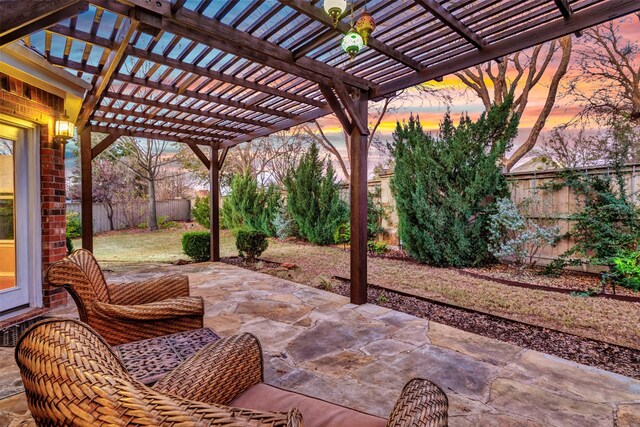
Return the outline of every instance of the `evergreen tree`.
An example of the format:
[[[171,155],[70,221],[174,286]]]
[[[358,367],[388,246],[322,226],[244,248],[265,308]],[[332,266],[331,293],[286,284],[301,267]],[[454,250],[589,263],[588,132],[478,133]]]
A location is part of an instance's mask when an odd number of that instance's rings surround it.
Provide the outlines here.
[[[405,248],[411,256],[420,261],[439,266],[474,266],[486,261],[489,256],[487,222],[488,215],[495,211],[495,200],[509,192],[499,164],[517,132],[518,118],[510,115],[511,99],[507,99],[504,103],[497,105],[474,122],[464,114],[456,127],[448,112],[440,125],[440,133],[436,136],[425,134],[418,119],[411,117],[408,123],[398,124],[390,148],[395,160],[394,177],[391,184],[396,203],[399,220],[399,236]]]
[[[346,220],[348,209],[346,205],[339,197],[339,188],[335,180],[335,172],[331,163],[320,159],[317,145],[313,143],[303,156],[295,170],[291,170],[285,180],[285,186],[287,193],[287,207],[292,218],[296,225],[300,236],[313,243],[323,245],[333,244],[334,240],[333,235],[336,228]]]
[[[231,192],[224,200],[222,208],[222,222],[224,227],[229,229],[246,228],[260,231],[269,236],[275,236],[275,229],[273,222],[275,215],[280,204],[280,194],[278,188],[274,186],[270,186],[265,189],[258,186],[256,179],[252,177],[250,173],[238,174],[233,177],[231,184]]]

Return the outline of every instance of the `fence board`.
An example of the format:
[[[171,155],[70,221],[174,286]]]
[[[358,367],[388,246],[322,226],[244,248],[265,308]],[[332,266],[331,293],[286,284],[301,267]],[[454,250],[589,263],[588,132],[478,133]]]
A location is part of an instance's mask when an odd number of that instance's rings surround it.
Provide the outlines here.
[[[148,202],[141,202],[137,201],[129,203],[121,203],[114,205],[114,212],[113,217],[114,229],[120,229],[137,227],[141,224],[146,222],[148,217]],[[157,217],[164,217],[168,220],[179,221],[187,221],[191,219],[191,201],[183,199],[156,201]],[[94,233],[108,231],[111,229],[106,207],[101,203],[93,203],[93,229]],[[66,204],[67,212],[74,212],[81,213],[81,208],[80,203],[74,202],[69,202]]]

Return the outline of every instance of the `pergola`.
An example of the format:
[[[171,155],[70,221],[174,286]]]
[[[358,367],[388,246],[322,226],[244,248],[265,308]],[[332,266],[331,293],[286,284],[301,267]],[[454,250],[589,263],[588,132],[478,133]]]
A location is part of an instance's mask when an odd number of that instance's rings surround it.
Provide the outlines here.
[[[50,63],[70,71],[94,85],[86,95],[76,123],[81,142],[83,247],[92,250],[92,160],[123,135],[186,143],[210,171],[211,261],[219,261],[219,172],[229,148],[333,113],[350,136],[351,276],[351,301],[359,305],[367,301],[367,168],[368,102],[380,100],[413,86],[527,48],[640,10],[639,0],[352,0],[355,16],[366,7],[378,25],[365,50],[352,60],[340,48],[340,35],[350,30],[348,9],[335,27],[319,0],[53,0],[32,2],[1,0],[0,47],[12,42],[23,43],[45,57]],[[92,148],[91,132],[106,134],[105,138]]]

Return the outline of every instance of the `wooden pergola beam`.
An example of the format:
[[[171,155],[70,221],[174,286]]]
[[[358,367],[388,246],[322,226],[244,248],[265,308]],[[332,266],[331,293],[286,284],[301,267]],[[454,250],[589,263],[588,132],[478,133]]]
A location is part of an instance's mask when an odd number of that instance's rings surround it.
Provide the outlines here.
[[[248,132],[231,127],[212,124],[205,124],[205,123],[171,117],[154,115],[152,118],[150,114],[138,111],[130,110],[124,110],[117,108],[101,106],[96,111],[107,113],[112,113],[118,115],[122,115],[151,120],[161,121],[174,124],[199,128],[204,128],[216,131],[227,132],[237,134],[243,134]],[[94,114],[92,119],[99,121],[104,116],[99,117]]]
[[[144,129],[143,132],[150,131],[155,131],[180,134],[187,134],[198,137],[209,138],[215,139],[216,135],[197,129],[184,129],[168,126],[163,126],[145,123],[140,123],[132,121],[120,120],[114,118],[100,117],[92,117],[91,120],[96,122],[129,127],[136,129]]]
[[[185,143],[192,151],[195,154],[205,167],[205,168],[209,170],[210,168],[210,162],[209,160],[196,144],[189,142],[185,142]]]
[[[148,20],[149,25],[160,25],[164,30],[202,43],[212,47],[303,78],[316,83],[331,84],[331,80],[335,78],[342,80],[345,84],[366,90],[376,85],[375,84],[339,69],[330,66],[322,62],[306,57],[295,60],[291,52],[275,44],[268,42],[215,20],[182,8],[174,17],[162,17],[161,24],[152,19]]]
[[[247,80],[191,64],[147,51],[133,46],[129,46],[125,53],[141,58],[195,74],[238,86],[286,99],[318,107],[325,106],[322,102],[306,97],[294,94],[266,85]]]
[[[219,146],[217,143],[212,143],[210,149],[209,185],[210,193],[210,261],[215,262],[220,261],[220,235],[219,212],[220,208],[219,197],[219,174],[220,166],[218,154]]]
[[[111,50],[103,67],[102,72],[98,77],[91,92],[86,96],[76,123],[80,126],[87,122],[95,107],[101,99],[103,93],[109,85],[116,71],[125,52],[126,48],[139,25],[139,21],[131,19],[125,19],[119,31],[113,51]]]
[[[85,1],[75,0],[47,0],[49,1],[32,2],[27,5],[23,4],[10,7],[6,5],[2,8],[0,20],[0,47],[29,35],[44,28],[46,28],[68,18],[74,17],[88,9],[88,5]]]
[[[323,10],[307,1],[301,0],[279,0],[281,4],[285,4],[295,10],[321,23],[326,27],[330,29],[335,33],[342,34],[346,34],[350,29],[349,25],[340,20],[335,28],[331,17]],[[374,37],[370,36],[368,42],[368,46],[373,49],[396,61],[405,65],[415,70],[420,70],[424,68],[422,64],[409,56],[390,46],[378,40]],[[327,39],[323,36],[322,38],[323,42]]]
[[[91,159],[94,159],[104,151],[109,148],[112,144],[116,142],[121,135],[122,134],[115,132],[110,133],[104,138],[95,146],[91,150]]]
[[[224,149],[223,147],[221,154],[220,152],[219,161],[219,168],[221,169],[223,166],[227,156],[229,149],[229,147],[225,147]]]
[[[350,245],[350,278],[351,282],[350,301],[354,304],[367,304],[368,289],[367,256],[367,197],[368,185],[367,181],[368,171],[367,161],[368,157],[368,128],[366,134],[362,133],[358,126],[354,126],[350,136],[350,221],[351,238]],[[368,101],[366,93],[360,92],[358,98],[352,102],[356,107],[354,116],[351,116],[353,122],[359,121],[366,124],[368,120]]]
[[[86,126],[81,130],[80,137],[80,152],[81,174],[81,194],[82,248],[93,252],[93,211],[92,188],[92,158],[91,135],[92,130],[91,126]]]
[[[423,8],[429,12],[444,24],[479,49],[481,49],[487,46],[487,42],[470,29],[450,12],[443,7],[437,0],[413,0]]]
[[[482,49],[463,54],[419,72],[415,72],[398,79],[372,89],[370,97],[374,99],[385,97],[390,94],[448,74],[490,61],[566,35],[636,12],[640,9],[640,3],[636,0],[618,0],[617,8],[611,8],[609,3],[600,3],[581,11],[575,12],[568,18],[547,23],[523,32],[516,37],[511,37],[489,45]]]
[[[262,128],[247,134],[222,143],[220,148],[229,148],[239,144],[245,142],[258,138],[270,135],[270,134],[312,121],[316,119],[330,114],[332,111],[331,107],[328,105],[322,108],[315,109],[307,113],[302,114],[292,119],[283,120],[267,127]]]
[[[557,6],[564,18],[569,18],[570,16],[573,12],[568,0],[554,0]]]
[[[257,112],[263,114],[291,119],[296,116],[288,112],[265,107],[258,106],[250,103],[236,101],[218,96],[191,90],[183,90],[182,95],[192,98],[227,106],[233,107],[249,111]],[[179,88],[178,86],[156,82],[122,73],[118,73],[114,78],[117,80],[142,86],[153,89],[157,89],[169,93],[175,93]]]
[[[346,86],[341,82],[336,80],[334,83],[334,88],[342,104],[348,112],[351,119],[352,128],[357,128],[361,135],[369,135],[369,131],[367,121],[362,121],[362,115],[358,108],[359,108],[353,100]]]
[[[103,96],[116,100],[140,104],[163,109],[167,109],[183,113],[197,115],[214,119],[229,121],[256,126],[270,126],[269,122],[258,120],[245,118],[193,108],[187,107],[177,104],[169,104],[149,99],[127,95],[109,91]]]
[[[338,119],[345,131],[350,134],[352,132],[353,126],[349,118],[345,113],[338,99],[330,86],[320,85],[320,89],[329,105]]]
[[[91,125],[92,132],[105,133],[109,133],[116,132],[120,134],[120,136],[126,136],[172,142],[189,143],[200,145],[209,145],[209,139],[198,139],[183,137],[176,135],[169,135],[157,132],[136,131],[132,130],[100,125]]]

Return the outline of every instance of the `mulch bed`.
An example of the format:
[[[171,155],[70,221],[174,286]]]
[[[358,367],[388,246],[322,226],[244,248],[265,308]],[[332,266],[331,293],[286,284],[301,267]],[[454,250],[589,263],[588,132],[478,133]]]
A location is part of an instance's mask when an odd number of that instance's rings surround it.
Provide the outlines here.
[[[254,271],[258,271],[262,270],[266,268],[276,268],[280,267],[280,263],[273,262],[268,260],[258,259],[256,263],[249,263],[239,256],[233,257],[223,257],[219,260],[224,263],[248,269]]]
[[[431,301],[404,293],[369,285],[368,294],[368,302],[447,325],[466,331],[526,348],[557,356],[579,363],[606,370],[634,378],[640,379],[640,350],[629,348],[515,321],[471,310]],[[348,297],[350,293],[350,285],[349,281],[339,280],[330,291]]]
[[[498,279],[565,290],[576,291],[596,290],[599,294],[602,290],[601,276],[597,274],[586,273],[567,270],[563,271],[558,277],[542,275],[540,268],[528,268],[521,272],[514,268],[503,264],[498,264],[480,268],[473,268],[461,269],[460,271],[464,273],[470,273],[476,275],[480,275],[490,279]],[[615,295],[622,295],[640,298],[640,293],[620,286],[615,286]],[[610,295],[614,294],[614,290],[610,283],[604,288],[605,294]]]

